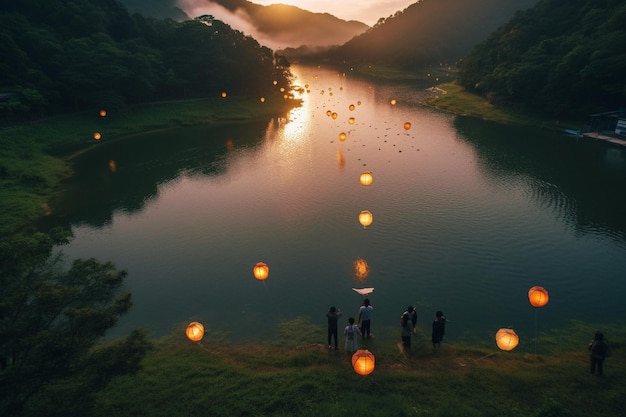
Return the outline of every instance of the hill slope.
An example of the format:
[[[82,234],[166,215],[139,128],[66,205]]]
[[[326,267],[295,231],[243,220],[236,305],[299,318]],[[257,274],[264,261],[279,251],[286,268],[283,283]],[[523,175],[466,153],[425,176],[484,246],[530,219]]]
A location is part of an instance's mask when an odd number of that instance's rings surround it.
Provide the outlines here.
[[[435,62],[454,61],[468,53],[475,44],[483,40],[496,28],[511,18],[516,10],[525,8],[535,4],[537,0],[422,0],[386,19],[381,19],[372,29],[329,52],[325,57],[335,61],[344,61],[375,63],[407,68],[421,66]]]
[[[466,89],[483,95],[496,104],[513,105],[536,109],[554,115],[580,116],[589,113],[611,110],[626,105],[626,3],[622,0],[573,0],[566,2],[555,0],[541,0],[535,7],[519,14],[474,49],[464,60],[460,68],[459,82]]]
[[[178,18],[176,5],[182,9],[189,18],[207,14],[212,15],[233,27],[255,38],[260,43],[273,49],[305,45],[320,46],[341,45],[355,36],[366,31],[370,27],[362,22],[352,21],[345,21],[327,13],[315,13],[293,6],[278,4],[264,6],[245,0],[215,0],[179,2],[175,0],[157,0],[158,7],[154,8],[154,3],[146,0],[123,0],[129,7],[143,14],[150,15],[166,10],[170,10],[174,19]]]

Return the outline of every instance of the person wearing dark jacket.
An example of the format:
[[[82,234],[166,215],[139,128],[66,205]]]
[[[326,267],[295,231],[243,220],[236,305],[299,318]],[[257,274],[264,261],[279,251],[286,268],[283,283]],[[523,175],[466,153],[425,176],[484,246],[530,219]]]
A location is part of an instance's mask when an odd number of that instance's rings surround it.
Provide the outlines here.
[[[603,363],[605,359],[610,353],[610,347],[604,339],[604,334],[598,331],[595,334],[594,338],[589,344],[588,349],[590,352],[590,372],[594,375],[597,367],[599,377],[603,375]]]

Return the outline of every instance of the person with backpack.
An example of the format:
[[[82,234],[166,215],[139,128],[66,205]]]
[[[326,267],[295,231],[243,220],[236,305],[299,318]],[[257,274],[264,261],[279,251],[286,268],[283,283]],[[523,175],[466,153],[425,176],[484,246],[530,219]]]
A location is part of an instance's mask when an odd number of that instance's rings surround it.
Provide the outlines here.
[[[354,353],[358,348],[358,344],[357,335],[362,335],[359,326],[355,323],[355,319],[351,316],[348,320],[349,324],[344,328],[344,335],[346,336],[345,347],[346,351],[350,353]]]
[[[597,368],[599,376],[603,376],[603,364],[606,357],[610,356],[611,352],[610,348],[608,344],[604,339],[604,334],[598,331],[595,334],[594,339],[589,343],[588,348],[590,355],[590,373],[595,374],[596,367]]]

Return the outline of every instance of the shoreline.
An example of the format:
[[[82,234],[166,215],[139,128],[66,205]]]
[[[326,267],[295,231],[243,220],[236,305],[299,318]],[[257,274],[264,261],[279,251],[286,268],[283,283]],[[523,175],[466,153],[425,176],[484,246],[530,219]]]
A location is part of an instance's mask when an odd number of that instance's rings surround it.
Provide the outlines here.
[[[5,172],[3,198],[0,202],[0,236],[10,236],[33,231],[42,220],[51,214],[49,202],[58,196],[62,181],[73,175],[70,162],[78,156],[87,152],[99,143],[124,140],[140,134],[186,126],[227,124],[231,123],[252,122],[266,118],[279,117],[302,103],[298,100],[286,100],[281,96],[268,97],[264,102],[252,97],[230,96],[226,99],[212,97],[179,101],[154,102],[137,105],[115,114],[115,110],[109,110],[106,117],[99,116],[97,110],[56,116],[40,120],[8,126],[0,130],[0,141],[6,146],[2,167]],[[94,132],[102,132],[103,139],[96,142],[93,137]]]

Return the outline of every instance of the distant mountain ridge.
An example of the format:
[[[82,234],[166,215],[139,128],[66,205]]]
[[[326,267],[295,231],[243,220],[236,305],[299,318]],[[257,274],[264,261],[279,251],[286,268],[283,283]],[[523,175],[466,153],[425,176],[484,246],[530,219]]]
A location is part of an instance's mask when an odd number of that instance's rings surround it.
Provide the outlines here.
[[[376,63],[400,67],[417,67],[436,62],[450,62],[461,58],[467,54],[474,45],[487,38],[489,34],[513,17],[516,11],[533,6],[538,0],[422,0],[411,5],[404,10],[386,19],[380,19],[376,25],[369,30],[325,54],[325,58],[337,61],[344,61]]]
[[[363,22],[342,20],[328,13],[315,13],[293,6],[282,4],[275,4],[267,6],[260,5],[246,0],[196,0],[184,2],[179,2],[175,0],[156,0],[157,8],[152,1],[140,0],[122,0],[131,10],[151,16],[156,11],[170,10],[172,14],[171,18],[180,18],[180,14],[176,11],[182,9],[190,19],[207,13],[252,37],[262,44],[274,49],[289,47],[297,47],[303,45],[322,46],[341,45],[370,28]]]

